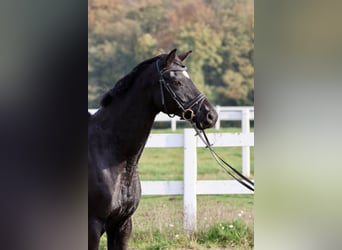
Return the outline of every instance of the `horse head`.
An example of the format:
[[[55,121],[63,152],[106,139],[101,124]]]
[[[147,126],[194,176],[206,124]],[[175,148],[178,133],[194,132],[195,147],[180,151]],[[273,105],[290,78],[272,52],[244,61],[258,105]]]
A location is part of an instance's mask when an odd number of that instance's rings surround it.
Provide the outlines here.
[[[218,115],[213,106],[208,100],[204,94],[200,92],[193,82],[187,71],[187,67],[182,62],[193,52],[191,51],[177,55],[176,52],[176,48],[170,52],[160,57],[156,62],[156,68],[159,73],[159,94],[160,98],[157,98],[160,106],[160,110],[170,115],[176,115],[184,119],[196,124],[197,128],[202,129],[213,127],[217,121]]]

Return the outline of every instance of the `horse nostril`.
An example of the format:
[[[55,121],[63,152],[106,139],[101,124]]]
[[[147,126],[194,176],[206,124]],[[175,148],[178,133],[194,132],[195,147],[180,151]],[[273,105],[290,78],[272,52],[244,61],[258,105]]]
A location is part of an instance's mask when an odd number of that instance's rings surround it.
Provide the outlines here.
[[[209,121],[213,121],[214,118],[211,112],[210,111],[207,115],[207,120]]]

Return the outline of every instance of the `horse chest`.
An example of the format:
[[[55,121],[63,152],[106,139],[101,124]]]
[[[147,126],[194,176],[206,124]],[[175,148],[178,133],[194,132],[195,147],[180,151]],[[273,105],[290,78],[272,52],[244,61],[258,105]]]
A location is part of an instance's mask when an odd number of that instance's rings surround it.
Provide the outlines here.
[[[110,197],[108,206],[109,218],[124,219],[129,217],[133,214],[137,207],[140,201],[141,193],[140,181],[137,173],[134,171],[133,173],[129,173],[125,172],[118,174],[114,180],[112,180],[112,185],[108,187],[109,189],[109,193]]]

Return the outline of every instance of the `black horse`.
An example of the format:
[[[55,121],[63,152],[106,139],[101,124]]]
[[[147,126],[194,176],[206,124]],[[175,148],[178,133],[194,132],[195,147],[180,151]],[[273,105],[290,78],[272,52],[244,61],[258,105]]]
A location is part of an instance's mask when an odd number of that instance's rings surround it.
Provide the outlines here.
[[[199,129],[205,129],[213,126],[217,119],[217,113],[204,95],[195,86],[186,71],[183,61],[192,51],[177,56],[176,49],[167,54],[163,54],[145,61],[136,66],[131,72],[120,80],[103,98],[101,102],[101,107],[93,116],[89,117],[88,131],[88,186],[88,250],[98,249],[100,236],[106,231],[108,250],[120,249],[127,249],[128,241],[132,228],[132,222],[131,217],[138,205],[141,195],[141,190],[138,172],[138,162],[143,150],[156,115],[161,111],[171,115],[177,115],[196,124]]]

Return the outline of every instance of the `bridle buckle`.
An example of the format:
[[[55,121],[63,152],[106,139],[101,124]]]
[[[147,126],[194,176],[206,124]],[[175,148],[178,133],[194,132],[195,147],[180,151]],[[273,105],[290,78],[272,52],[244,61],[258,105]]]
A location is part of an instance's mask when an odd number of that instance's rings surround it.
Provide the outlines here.
[[[183,111],[182,114],[182,118],[185,120],[189,120],[189,121],[193,119],[195,116],[195,115],[194,111],[190,109],[187,109]]]

